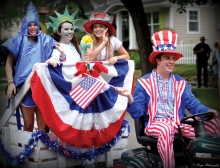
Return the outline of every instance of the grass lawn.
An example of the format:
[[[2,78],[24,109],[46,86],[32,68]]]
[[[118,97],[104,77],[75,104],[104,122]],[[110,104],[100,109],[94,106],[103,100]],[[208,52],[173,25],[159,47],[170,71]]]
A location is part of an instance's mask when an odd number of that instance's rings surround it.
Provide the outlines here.
[[[1,79],[6,77],[5,71],[5,67],[4,66],[0,66],[0,83],[1,85],[1,83],[5,83],[6,81],[5,80],[1,80]],[[0,85],[0,89],[0,91],[4,91],[5,87],[6,86],[2,86]]]
[[[0,78],[2,78],[6,77],[5,70],[5,66],[0,66]]]
[[[187,80],[191,80],[192,76],[196,76],[196,65],[191,64],[187,64],[185,65],[175,65],[175,68],[173,69],[173,73],[177,74],[181,76]],[[135,82],[136,80],[136,79],[142,76],[141,74],[141,70],[136,70],[135,73]]]
[[[218,89],[201,89],[193,88],[192,91],[195,92],[195,96],[205,105],[213,109],[217,109],[215,110],[220,111],[219,104],[218,105],[219,100]]]

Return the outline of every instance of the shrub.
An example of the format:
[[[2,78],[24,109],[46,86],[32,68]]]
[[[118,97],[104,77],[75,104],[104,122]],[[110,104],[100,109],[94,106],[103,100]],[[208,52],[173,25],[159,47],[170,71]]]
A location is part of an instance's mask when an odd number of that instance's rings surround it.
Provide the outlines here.
[[[138,50],[134,50],[136,51],[129,51],[129,55],[131,60],[134,60],[135,64],[135,69],[140,69],[141,68],[140,63],[140,58]]]

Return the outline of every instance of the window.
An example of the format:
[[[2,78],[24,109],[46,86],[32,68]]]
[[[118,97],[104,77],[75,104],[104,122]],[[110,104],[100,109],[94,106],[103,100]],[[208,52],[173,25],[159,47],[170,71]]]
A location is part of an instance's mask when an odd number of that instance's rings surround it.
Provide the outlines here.
[[[123,11],[122,14],[122,38],[125,39],[129,37],[129,16],[127,11]]]
[[[190,33],[199,33],[200,29],[199,24],[199,10],[193,9],[188,9],[187,12],[187,32]]]
[[[153,12],[149,13],[146,13],[146,17],[147,17],[148,24],[151,34],[152,34],[158,31],[159,29],[159,12]]]

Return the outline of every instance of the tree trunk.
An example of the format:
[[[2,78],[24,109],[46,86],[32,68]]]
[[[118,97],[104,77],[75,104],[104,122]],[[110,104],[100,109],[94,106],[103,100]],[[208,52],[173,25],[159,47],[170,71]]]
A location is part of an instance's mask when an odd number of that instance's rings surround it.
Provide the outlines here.
[[[150,63],[149,60],[149,56],[152,51],[153,51],[152,46],[151,38],[147,20],[146,16],[144,12],[143,4],[141,0],[121,0],[121,1],[127,9],[131,16],[133,21],[134,27],[136,34],[136,38],[138,46],[141,64],[141,68],[142,74],[143,75],[147,73],[152,71],[153,67],[154,68],[156,67]]]

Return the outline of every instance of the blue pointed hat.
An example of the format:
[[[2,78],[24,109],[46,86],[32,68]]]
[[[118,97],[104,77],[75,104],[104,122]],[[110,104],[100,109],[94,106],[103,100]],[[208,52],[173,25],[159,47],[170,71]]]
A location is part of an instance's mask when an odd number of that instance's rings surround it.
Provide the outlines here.
[[[33,3],[34,2],[30,2],[28,8],[27,8],[25,16],[24,16],[20,30],[21,34],[22,33],[28,34],[28,25],[32,22],[36,23],[38,27],[39,28],[40,28],[39,25],[39,18],[38,13]],[[39,29],[38,30],[39,32]]]

